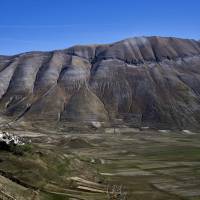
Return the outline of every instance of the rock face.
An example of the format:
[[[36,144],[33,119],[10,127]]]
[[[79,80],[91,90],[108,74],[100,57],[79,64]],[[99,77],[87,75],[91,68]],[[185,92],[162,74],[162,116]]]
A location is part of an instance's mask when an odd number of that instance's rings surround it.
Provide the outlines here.
[[[111,44],[105,45],[76,46],[63,50],[48,52],[35,52],[25,53],[13,56],[0,56],[0,106],[1,116],[6,116],[16,120],[23,118],[25,120],[34,120],[59,121],[64,123],[69,121],[80,122],[100,121],[114,123],[117,121],[123,122],[135,126],[146,126],[158,128],[200,128],[200,41],[174,38],[154,37],[140,37],[128,39]]]

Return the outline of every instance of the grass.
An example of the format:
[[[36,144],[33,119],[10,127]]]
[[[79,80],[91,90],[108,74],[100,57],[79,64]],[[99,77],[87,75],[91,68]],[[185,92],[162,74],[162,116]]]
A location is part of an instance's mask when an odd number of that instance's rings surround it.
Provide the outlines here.
[[[42,200],[48,200],[46,199],[51,200],[69,200],[68,196],[67,198],[66,195],[64,195],[58,194],[60,195],[56,194],[44,193],[42,193],[40,197],[41,199]]]
[[[69,199],[68,195],[80,195],[81,198],[89,200],[108,200],[105,194],[95,193],[77,189],[79,183],[75,181],[70,181],[69,177],[79,177],[95,183],[101,183],[101,188],[107,185],[124,185],[125,189],[128,193],[128,200],[155,200],[159,199],[164,200],[172,200],[189,199],[183,196],[170,192],[165,187],[162,191],[158,189],[154,183],[158,181],[169,183],[174,187],[186,177],[188,183],[191,179],[200,179],[200,172],[198,162],[200,159],[200,141],[198,135],[189,136],[173,133],[165,134],[149,132],[149,133],[118,135],[84,135],[88,142],[93,144],[79,149],[67,146],[67,142],[60,143],[66,135],[46,135],[54,142],[47,143],[39,138],[33,139],[31,151],[27,151],[21,157],[11,152],[0,151],[0,170],[9,173],[16,178],[30,185],[40,189],[40,196],[41,200],[56,200]],[[101,176],[100,173],[114,173],[122,171],[129,172],[132,171],[143,171],[152,173],[152,175],[142,175],[142,173],[131,175],[122,175],[118,174],[113,176]],[[98,138],[102,138],[101,143],[97,142],[93,143],[93,141],[99,141]],[[187,162],[191,165],[186,166],[181,162]],[[52,194],[46,191],[57,192],[57,194]],[[95,163],[91,163],[91,159],[95,159]],[[102,159],[106,162],[102,164],[100,161]],[[189,189],[185,186],[184,190]],[[197,187],[195,184],[194,189]],[[65,193],[66,195],[60,194]]]
[[[149,152],[145,152],[144,155],[149,158],[153,159],[154,158],[158,160],[169,161],[200,161],[200,148],[196,147],[180,146],[169,146],[165,148],[156,149],[152,150],[149,150]]]

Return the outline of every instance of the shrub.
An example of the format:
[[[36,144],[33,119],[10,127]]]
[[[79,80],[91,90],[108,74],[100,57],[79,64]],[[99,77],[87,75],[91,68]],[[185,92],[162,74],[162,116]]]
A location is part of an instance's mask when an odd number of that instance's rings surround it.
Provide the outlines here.
[[[32,148],[33,147],[29,144],[19,145],[13,145],[13,144],[9,146],[9,151],[16,155],[22,155],[27,152],[31,152]]]

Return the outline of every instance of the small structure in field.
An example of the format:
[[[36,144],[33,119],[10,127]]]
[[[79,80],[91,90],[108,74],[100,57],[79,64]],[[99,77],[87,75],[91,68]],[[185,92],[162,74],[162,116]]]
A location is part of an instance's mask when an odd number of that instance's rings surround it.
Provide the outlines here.
[[[102,126],[101,122],[97,121],[92,121],[91,124],[92,128],[98,129],[102,127]]]
[[[123,190],[122,186],[113,185],[113,186],[110,187],[109,185],[107,188],[107,192],[108,200],[127,200],[127,193],[123,191]]]

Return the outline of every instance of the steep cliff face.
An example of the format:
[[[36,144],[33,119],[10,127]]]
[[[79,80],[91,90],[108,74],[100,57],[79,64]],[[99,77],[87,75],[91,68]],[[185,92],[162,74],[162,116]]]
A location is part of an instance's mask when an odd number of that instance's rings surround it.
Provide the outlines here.
[[[155,37],[140,37],[128,39],[111,44],[105,45],[76,46],[63,50],[48,52],[35,52],[25,53],[14,56],[0,56],[0,107],[1,115],[9,117],[15,120],[22,118],[25,120],[33,120],[60,121],[64,123],[68,121],[79,122],[101,121],[113,123],[117,119],[134,126],[149,126],[159,128],[198,128],[200,125],[200,41],[173,38]]]

